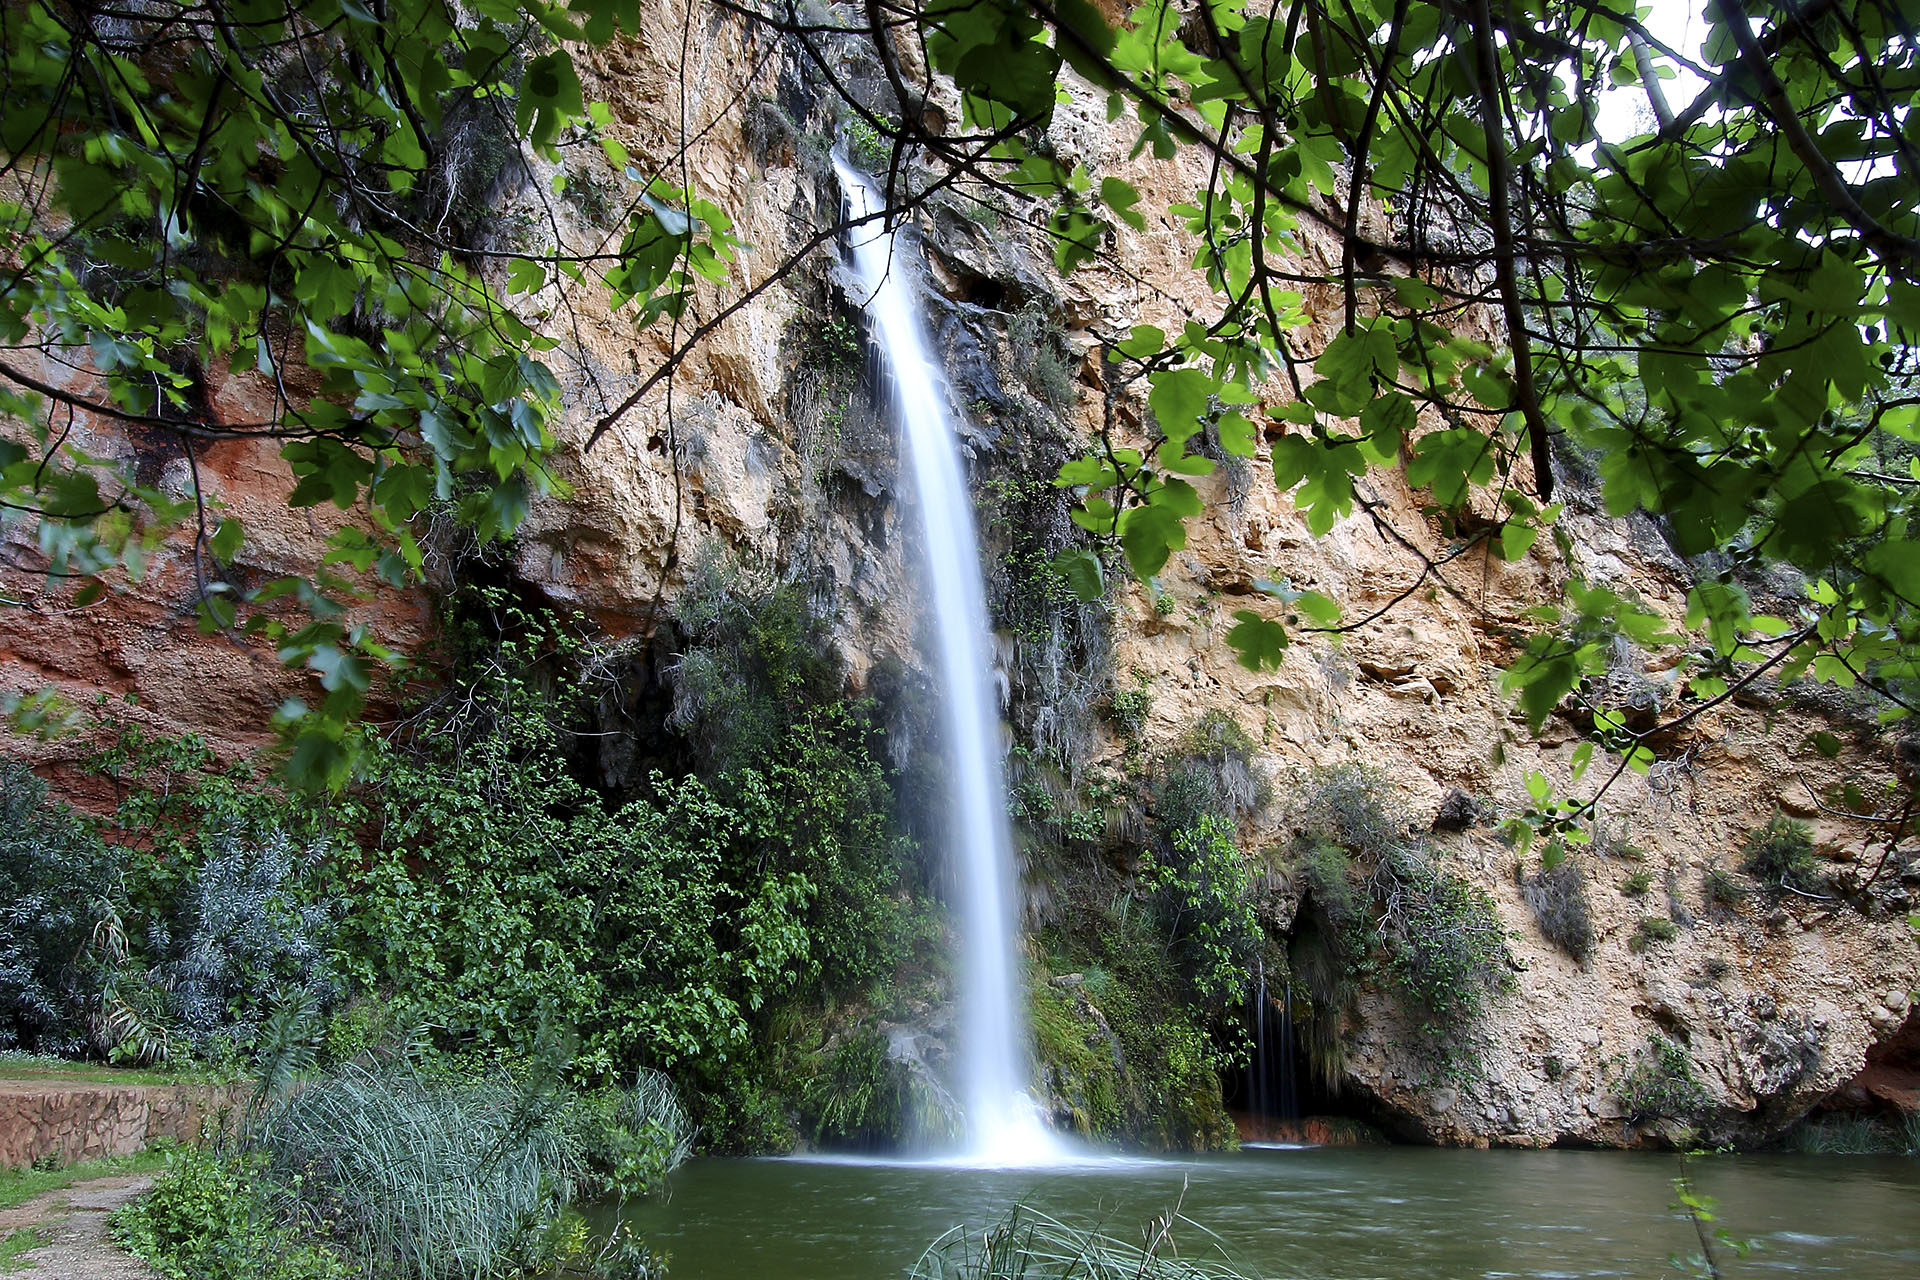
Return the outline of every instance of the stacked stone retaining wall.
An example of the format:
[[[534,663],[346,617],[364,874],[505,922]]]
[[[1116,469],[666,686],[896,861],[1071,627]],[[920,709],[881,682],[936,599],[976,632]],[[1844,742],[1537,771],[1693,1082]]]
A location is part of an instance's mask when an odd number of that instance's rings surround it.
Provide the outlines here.
[[[157,1139],[197,1140],[205,1118],[244,1101],[245,1083],[152,1085],[101,1083],[55,1078],[0,1080],[0,1169],[17,1168],[50,1158],[58,1163],[138,1152]]]

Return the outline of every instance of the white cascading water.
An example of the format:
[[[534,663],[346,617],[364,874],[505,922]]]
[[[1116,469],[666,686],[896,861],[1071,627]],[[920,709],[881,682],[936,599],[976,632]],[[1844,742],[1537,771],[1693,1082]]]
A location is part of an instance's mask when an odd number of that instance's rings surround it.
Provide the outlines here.
[[[1041,1122],[1028,1092],[1027,1042],[1018,959],[1017,878],[1001,763],[998,713],[990,695],[988,614],[971,502],[950,420],[944,372],[930,354],[914,286],[919,274],[896,256],[895,239],[880,218],[854,227],[849,235],[853,272],[862,293],[871,333],[890,371],[920,519],[938,653],[954,815],[948,856],[958,881],[959,974],[958,1089],[969,1129],[965,1161],[986,1165],[1034,1164],[1059,1157],[1057,1141]],[[880,210],[882,198],[864,176],[837,159],[836,168],[854,221]]]

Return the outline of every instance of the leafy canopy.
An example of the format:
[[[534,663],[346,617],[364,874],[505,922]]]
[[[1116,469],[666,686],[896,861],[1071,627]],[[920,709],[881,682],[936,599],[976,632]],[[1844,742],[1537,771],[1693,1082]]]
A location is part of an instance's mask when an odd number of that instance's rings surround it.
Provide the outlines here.
[[[1728,571],[1693,587],[1690,620],[1711,642],[1692,672],[1690,716],[1758,677],[1867,681],[1905,711],[1912,700],[1920,571],[1910,516],[1920,424],[1912,334],[1920,324],[1920,246],[1911,101],[1920,70],[1910,7],[1895,0],[1710,0],[1698,51],[1672,48],[1619,0],[1147,0],[1112,22],[1086,0],[918,0],[808,16],[777,0],[726,0],[725,14],[810,49],[797,52],[891,148],[889,187],[903,209],[963,175],[1043,221],[1064,272],[1097,259],[1146,219],[1135,186],[1064,157],[1046,131],[1068,88],[1090,84],[1136,132],[1135,156],[1199,155],[1203,180],[1167,213],[1191,230],[1213,305],[1177,328],[1101,333],[1111,391],[1144,390],[1150,439],[1124,447],[1107,434],[1058,476],[1080,498],[1075,518],[1150,578],[1183,546],[1213,454],[1268,459],[1317,532],[1375,504],[1369,474],[1397,466],[1474,550],[1519,559],[1553,520],[1559,478],[1591,466],[1606,512],[1657,516],[1681,552],[1725,551]],[[225,571],[247,531],[200,499],[108,469],[63,431],[69,408],[168,433],[186,456],[234,434],[281,440],[300,502],[362,511],[329,559],[398,582],[420,573],[419,512],[446,501],[487,538],[510,532],[540,490],[561,384],[546,362],[563,353],[522,318],[513,300],[556,283],[597,282],[641,321],[681,314],[699,282],[723,277],[735,247],[721,210],[632,166],[584,91],[569,50],[639,28],[638,3],[247,2],[149,6],[151,18],[98,20],[53,3],[7,9],[0,311],[0,409],[31,427],[0,445],[0,500],[33,521],[43,569],[92,600],[114,573],[138,574],[167,521],[192,522],[203,627],[252,627],[319,675],[324,705],[292,707],[298,773],[338,778],[380,645],[343,619],[343,584],[324,573],[239,587]],[[482,244],[449,216],[448,137],[470,118],[491,120],[521,164],[567,141],[595,141],[636,186],[618,250],[599,255]],[[1510,682],[1536,724],[1602,666],[1610,634],[1655,624],[1609,588],[1590,585],[1542,615]],[[1341,626],[1332,601],[1283,599],[1240,612],[1228,638],[1249,667],[1277,666],[1293,630]],[[834,79],[821,47],[862,40],[902,99],[883,115]],[[215,370],[266,380],[276,411],[258,424],[217,421],[203,401]],[[961,91],[963,118],[942,126],[919,104],[924,72],[876,22],[918,33],[926,63]],[[1756,615],[1742,572],[1790,565],[1809,585],[1787,616]],[[1606,93],[1645,101],[1631,138],[1601,130]],[[1100,590],[1098,564],[1082,552],[1062,568],[1082,591]],[[1332,325],[1310,324],[1309,296],[1339,298]],[[1643,766],[1640,739],[1622,725],[1608,741]],[[600,428],[672,372],[669,359]],[[292,361],[320,375],[314,390],[288,383]]]

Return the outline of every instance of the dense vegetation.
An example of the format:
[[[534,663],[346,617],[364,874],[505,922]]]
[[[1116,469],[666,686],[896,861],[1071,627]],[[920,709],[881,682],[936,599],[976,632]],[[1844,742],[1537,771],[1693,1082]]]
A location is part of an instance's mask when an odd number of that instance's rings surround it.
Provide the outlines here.
[[[0,907],[12,921],[0,994],[0,1037],[27,1049],[154,1059],[247,1060],[276,1019],[298,1023],[317,1047],[344,1058],[384,1031],[421,1027],[439,1049],[477,1059],[524,1060],[553,1035],[568,1039],[570,1076],[585,1083],[627,1079],[638,1066],[664,1067],[697,1090],[711,1142],[760,1146],[791,1141],[783,1107],[826,1049],[820,1011],[834,1001],[857,1009],[886,994],[938,927],[924,897],[862,709],[801,692],[799,671],[826,663],[816,627],[788,587],[757,588],[737,570],[717,566],[684,606],[695,621],[680,661],[690,757],[710,760],[707,771],[645,774],[625,803],[583,782],[568,755],[590,695],[581,640],[555,616],[480,587],[447,601],[452,685],[428,691],[395,735],[369,745],[370,781],[334,799],[293,798],[243,772],[219,775],[196,742],[153,743],[130,731],[97,762],[128,798],[102,832],[63,811],[29,772],[6,765],[10,850]]]

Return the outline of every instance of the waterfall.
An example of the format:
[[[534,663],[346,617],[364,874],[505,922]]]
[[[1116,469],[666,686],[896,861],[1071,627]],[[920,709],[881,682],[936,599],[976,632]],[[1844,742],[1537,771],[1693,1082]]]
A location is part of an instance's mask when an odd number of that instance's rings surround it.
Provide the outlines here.
[[[1271,1115],[1266,1015],[1269,1005],[1263,959],[1259,964],[1257,982],[1253,1003],[1254,1025],[1253,1051],[1248,1064],[1247,1109],[1255,1115],[1264,1116]]]
[[[1298,1090],[1294,1065],[1296,1050],[1292,1013],[1291,976],[1287,977],[1277,1009],[1270,997],[1263,961],[1259,963],[1253,997],[1253,1050],[1248,1063],[1245,1102],[1246,1110],[1253,1116],[1290,1122],[1300,1119]],[[1277,1011],[1277,1019],[1270,1025],[1269,1010]]]
[[[871,335],[888,369],[917,508],[935,630],[952,810],[947,855],[958,884],[959,977],[958,1092],[966,1110],[968,1162],[996,1165],[1035,1163],[1053,1154],[1056,1146],[1029,1097],[1023,984],[1018,964],[1017,879],[1002,767],[998,712],[990,692],[988,616],[974,518],[949,414],[945,375],[930,353],[915,287],[920,272],[898,253],[893,233],[878,219],[853,228],[849,236],[852,271],[860,289]],[[836,167],[852,219],[864,218],[883,207],[881,197],[864,177],[836,158]]]

